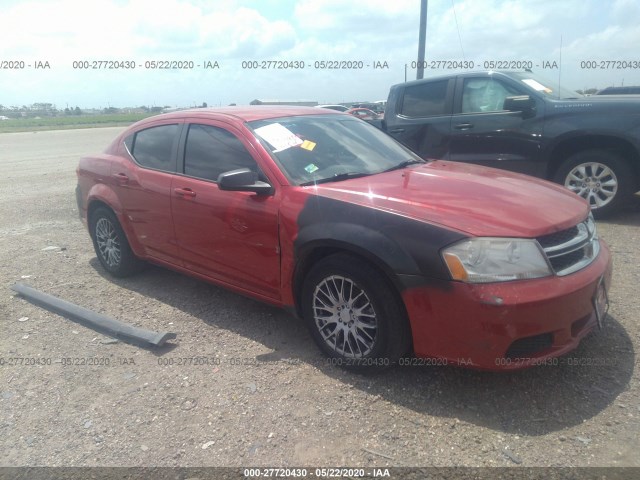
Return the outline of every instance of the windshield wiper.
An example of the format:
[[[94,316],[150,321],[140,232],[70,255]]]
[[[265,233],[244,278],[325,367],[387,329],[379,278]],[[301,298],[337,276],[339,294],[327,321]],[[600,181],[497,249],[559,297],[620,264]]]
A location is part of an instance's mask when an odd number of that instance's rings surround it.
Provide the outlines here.
[[[370,173],[356,172],[349,172],[343,173],[334,175],[334,176],[306,182],[299,184],[301,186],[308,186],[318,184],[344,180],[353,178],[357,178],[371,175]]]
[[[394,166],[383,171],[384,172],[390,172],[390,171],[402,169],[414,164],[418,164],[427,163],[423,160],[413,159],[408,159],[408,160],[401,162],[401,163]]]

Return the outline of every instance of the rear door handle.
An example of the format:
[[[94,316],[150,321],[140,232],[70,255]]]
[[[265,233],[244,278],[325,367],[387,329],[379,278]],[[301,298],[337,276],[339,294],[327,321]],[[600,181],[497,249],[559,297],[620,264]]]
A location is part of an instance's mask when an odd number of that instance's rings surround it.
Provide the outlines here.
[[[473,128],[474,125],[470,123],[464,123],[456,125],[453,127],[458,130],[465,130]]]
[[[174,188],[174,193],[180,196],[187,197],[195,197],[197,193],[193,191],[189,188],[184,187],[186,188]]]
[[[392,133],[401,133],[405,132],[405,129],[401,128],[397,128],[399,129],[393,129],[388,132]]]
[[[129,178],[126,174],[122,173],[116,173],[118,174],[113,174],[112,176],[120,185],[124,185],[128,183],[129,182]]]

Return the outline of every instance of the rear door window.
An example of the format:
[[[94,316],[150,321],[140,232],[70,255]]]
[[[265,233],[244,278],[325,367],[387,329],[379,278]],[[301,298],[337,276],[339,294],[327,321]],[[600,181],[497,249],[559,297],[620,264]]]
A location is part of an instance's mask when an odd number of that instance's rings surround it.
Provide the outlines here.
[[[414,85],[405,87],[400,113],[405,116],[416,118],[448,114],[447,101],[447,95],[449,80],[441,80]]]

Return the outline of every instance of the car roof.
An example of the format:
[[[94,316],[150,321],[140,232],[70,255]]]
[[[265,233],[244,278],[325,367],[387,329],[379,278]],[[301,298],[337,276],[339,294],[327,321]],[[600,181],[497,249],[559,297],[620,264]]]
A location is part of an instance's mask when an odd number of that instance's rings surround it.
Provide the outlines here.
[[[442,74],[438,75],[415,80],[411,80],[393,85],[392,89],[401,86],[409,86],[418,85],[434,81],[448,80],[453,78],[462,77],[467,77],[471,76],[473,77],[482,76],[487,77],[495,75],[498,76],[504,76],[513,77],[513,74],[530,73],[524,70],[520,71],[512,70],[482,70],[478,71],[464,71],[447,74]]]
[[[332,114],[330,111],[311,107],[255,105],[257,106],[236,106],[212,108],[199,108],[184,110],[162,114],[148,118],[148,120],[170,119],[195,118],[212,119],[224,117],[234,118],[244,122],[274,118],[291,116],[310,115],[326,115],[335,114],[340,116],[341,112],[334,111]]]

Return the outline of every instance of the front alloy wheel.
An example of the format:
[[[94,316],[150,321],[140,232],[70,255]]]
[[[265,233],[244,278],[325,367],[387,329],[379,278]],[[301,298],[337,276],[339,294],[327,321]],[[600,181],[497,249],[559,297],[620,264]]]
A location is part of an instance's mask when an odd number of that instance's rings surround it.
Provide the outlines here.
[[[391,365],[411,349],[411,332],[405,309],[400,296],[385,275],[372,265],[359,258],[346,253],[338,253],[327,257],[317,263],[306,275],[300,298],[303,316],[317,345],[328,356],[339,361],[338,365],[348,368],[366,370],[374,367]]]
[[[589,162],[587,163],[579,164],[570,171],[565,180],[565,186],[575,193],[588,201],[591,207],[595,209],[604,207],[610,203],[615,197],[618,191],[618,180],[614,172],[606,165],[596,162]]]
[[[313,313],[315,324],[327,346],[341,356],[348,358],[362,358],[370,354],[374,347],[378,330],[378,322],[375,310],[365,291],[352,280],[339,275],[332,275],[321,281],[315,289],[313,296]]]
[[[627,160],[616,152],[594,149],[575,153],[560,164],[553,179],[586,200],[596,218],[603,218],[617,210],[627,199],[632,192],[635,183],[634,174]]]

